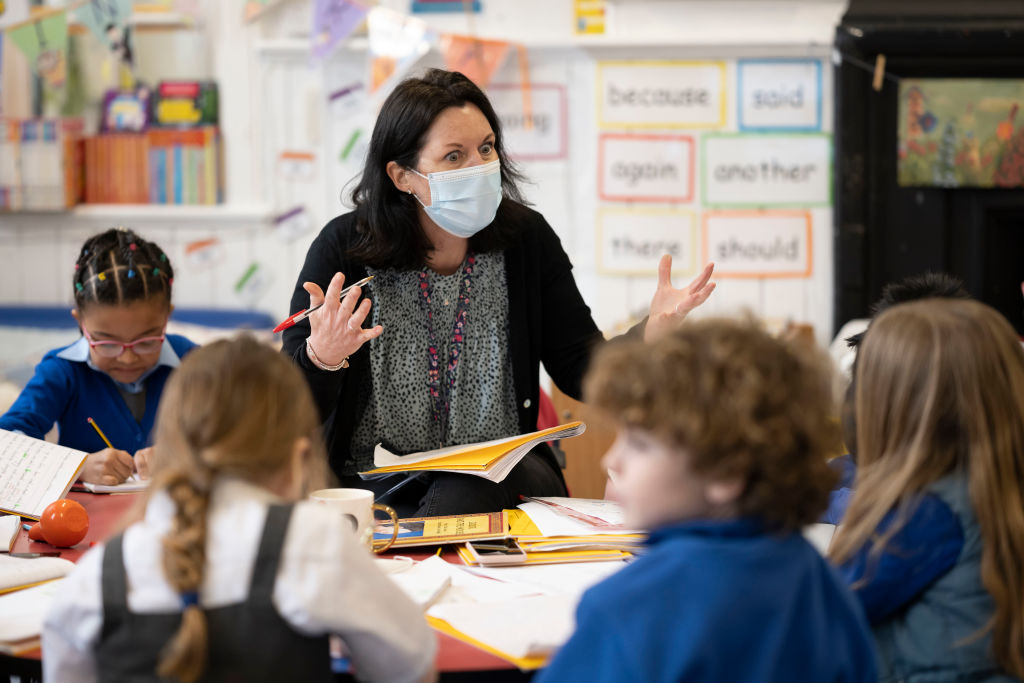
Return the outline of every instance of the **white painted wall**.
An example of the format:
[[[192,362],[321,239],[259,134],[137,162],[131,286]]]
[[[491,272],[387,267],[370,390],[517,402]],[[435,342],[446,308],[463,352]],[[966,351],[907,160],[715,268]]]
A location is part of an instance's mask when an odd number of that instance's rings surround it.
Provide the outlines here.
[[[304,48],[309,29],[309,0],[289,0],[255,24],[241,24],[241,0],[202,3],[207,14],[201,30],[210,38],[211,71],[220,82],[227,168],[227,205],[213,209],[168,209],[161,207],[86,207],[64,214],[0,215],[0,248],[5,266],[0,272],[0,303],[70,303],[70,272],[77,248],[89,233],[110,225],[129,224],[163,246],[175,261],[177,305],[233,307],[250,305],[234,292],[233,285],[252,262],[260,263],[272,285],[255,306],[283,318],[294,280],[315,231],[285,242],[274,231],[269,217],[297,206],[305,206],[317,228],[342,210],[338,194],[353,169],[334,162],[343,140],[325,94],[345,74],[359,74],[365,67],[365,39],[334,55],[327,66],[312,65]],[[484,12],[467,20],[466,16],[419,15],[439,29],[523,42],[528,46],[531,80],[564,84],[569,92],[569,146],[566,160],[524,162],[523,168],[534,183],[526,192],[561,237],[575,265],[577,281],[600,326],[610,330],[645,311],[655,283],[651,277],[614,277],[598,274],[595,245],[598,126],[594,114],[596,61],[607,59],[726,59],[729,83],[735,83],[735,58],[811,57],[823,60],[823,131],[832,131],[830,42],[846,2],[839,0],[674,0],[622,0],[610,2],[611,18],[607,36],[578,38],[571,34],[571,0],[483,0]],[[776,323],[783,320],[812,322],[821,341],[826,343],[831,326],[832,269],[831,208],[812,209],[814,225],[814,272],[810,279],[723,280],[701,314],[726,313],[746,307]],[[225,244],[226,260],[215,270],[191,271],[183,261],[186,243],[214,235]],[[289,181],[277,173],[277,157],[283,148],[316,152],[316,176],[309,182]],[[518,68],[513,51],[495,81],[517,82]],[[416,67],[441,66],[440,55],[432,51]],[[726,130],[736,130],[734,98],[730,97]],[[382,4],[405,12],[408,0],[386,0]]]

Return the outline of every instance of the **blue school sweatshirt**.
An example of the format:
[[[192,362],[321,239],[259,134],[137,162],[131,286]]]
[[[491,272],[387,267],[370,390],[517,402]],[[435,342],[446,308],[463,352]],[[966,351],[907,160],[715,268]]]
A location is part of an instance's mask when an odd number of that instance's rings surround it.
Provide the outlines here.
[[[858,682],[877,681],[877,669],[872,636],[860,607],[838,576],[812,546],[798,533],[769,534],[756,519],[696,521],[656,529],[649,539],[649,551],[617,573],[587,591],[578,606],[576,631],[535,683],[624,681],[667,682],[791,683],[799,681]]]
[[[0,419],[0,429],[18,431],[35,438],[43,438],[56,422],[59,432],[59,444],[87,452],[96,452],[107,447],[86,418],[92,417],[115,447],[133,454],[138,450],[151,445],[150,437],[160,398],[169,375],[195,344],[183,336],[168,334],[156,365],[133,386],[121,384],[132,394],[145,387],[145,412],[141,421],[137,422],[118,390],[118,384],[108,375],[91,367],[88,362],[88,344],[83,337],[71,345],[49,351],[36,367],[34,375],[9,410]]]

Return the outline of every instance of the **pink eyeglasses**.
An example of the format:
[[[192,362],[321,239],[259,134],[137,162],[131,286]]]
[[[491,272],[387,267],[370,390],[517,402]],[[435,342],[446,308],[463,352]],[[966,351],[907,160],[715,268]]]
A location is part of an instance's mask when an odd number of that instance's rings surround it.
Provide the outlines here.
[[[130,348],[138,355],[149,355],[159,352],[165,339],[164,333],[158,336],[144,337],[128,343],[104,340],[100,341],[94,341],[88,332],[83,326],[82,331],[89,344],[90,348],[94,349],[99,356],[107,358],[117,358]]]

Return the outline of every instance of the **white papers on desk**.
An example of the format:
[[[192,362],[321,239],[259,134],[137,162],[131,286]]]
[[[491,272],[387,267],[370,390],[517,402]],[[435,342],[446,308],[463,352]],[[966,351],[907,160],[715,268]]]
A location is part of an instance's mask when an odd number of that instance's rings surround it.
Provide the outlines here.
[[[21,518],[16,515],[0,515],[0,552],[10,552],[16,539],[21,526]]]
[[[143,491],[147,488],[150,479],[141,480],[136,473],[131,475],[128,479],[120,484],[114,485],[106,485],[87,482],[82,482],[82,486],[91,493],[129,493]]]
[[[31,649],[38,644],[38,639],[41,634],[44,619],[50,608],[62,584],[62,580],[56,580],[22,590],[0,596],[0,613],[3,617],[0,621],[0,651],[16,655],[19,651]]]
[[[516,584],[524,588],[531,587],[537,592],[548,595],[559,595],[572,597],[577,601],[588,588],[602,581],[626,566],[626,562],[620,560],[612,561],[538,565],[510,567],[481,567],[467,568],[468,572],[500,581]]]
[[[427,612],[429,616],[442,620],[454,629],[479,642],[513,657],[539,656],[551,653],[563,644],[573,632],[575,609],[584,591],[624,566],[622,561],[561,565],[548,565],[484,568],[468,568],[446,563],[451,573],[452,585]]]
[[[405,561],[394,559],[376,559],[378,566],[389,566],[384,572],[412,600],[424,610],[437,601],[452,583],[450,565],[437,555],[418,562],[410,560]],[[397,563],[390,565],[385,565],[385,563]]]
[[[517,507],[525,512],[544,536],[548,537],[559,536],[576,536],[603,535],[610,534],[609,530],[585,524],[560,514],[549,506],[535,502],[524,502]],[[640,533],[640,532],[621,529],[616,529],[613,533],[617,534]]]
[[[574,614],[577,600],[567,596],[543,595],[498,602],[490,602],[483,606],[469,603],[452,603],[436,605],[429,610],[429,614],[446,622],[455,629],[495,649],[518,658],[552,653],[568,640],[574,629]]]
[[[58,557],[23,558],[0,554],[0,593],[41,582],[63,577],[73,569],[74,563]]]

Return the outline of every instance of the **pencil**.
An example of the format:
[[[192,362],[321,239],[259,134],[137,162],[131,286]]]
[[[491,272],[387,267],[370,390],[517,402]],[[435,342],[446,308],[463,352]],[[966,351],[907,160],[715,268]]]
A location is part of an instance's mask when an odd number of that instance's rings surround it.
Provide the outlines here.
[[[109,449],[115,449],[111,443],[108,439],[95,421],[90,417],[88,417],[87,420],[97,432]]]

